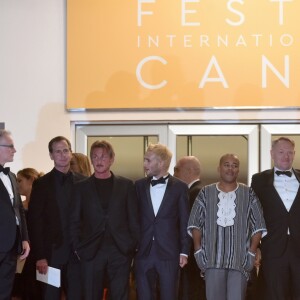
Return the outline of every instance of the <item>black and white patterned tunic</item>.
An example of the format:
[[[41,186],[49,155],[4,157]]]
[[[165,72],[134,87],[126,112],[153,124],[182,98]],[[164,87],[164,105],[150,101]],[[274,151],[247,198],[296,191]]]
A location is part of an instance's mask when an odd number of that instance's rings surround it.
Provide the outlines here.
[[[190,235],[193,228],[200,230],[201,234],[201,248],[194,254],[199,267],[203,272],[209,268],[235,269],[241,272],[248,278],[255,258],[248,253],[251,237],[258,232],[265,232],[266,228],[260,203],[252,188],[240,183],[235,191],[225,193],[219,190],[217,183],[202,188],[197,197],[192,208],[188,224],[188,231]]]

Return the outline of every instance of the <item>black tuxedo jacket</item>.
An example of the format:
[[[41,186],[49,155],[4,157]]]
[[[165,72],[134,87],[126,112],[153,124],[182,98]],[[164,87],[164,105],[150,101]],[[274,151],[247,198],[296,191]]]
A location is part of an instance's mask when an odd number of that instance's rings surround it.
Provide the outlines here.
[[[28,221],[29,233],[32,247],[32,251],[37,261],[38,259],[46,259],[49,261],[51,257],[53,249],[58,248],[63,242],[62,227],[58,203],[56,198],[55,183],[55,172],[53,168],[51,171],[40,178],[34,181],[29,204],[28,215]],[[73,173],[73,184],[85,178],[82,174]],[[71,205],[71,198],[69,199],[69,208]]]
[[[113,178],[113,189],[112,194],[109,200],[109,208],[106,216],[98,196],[94,175],[83,181],[75,185],[73,196],[71,219],[70,228],[71,241],[73,249],[81,260],[87,261],[94,258],[101,245],[106,228],[109,227],[109,231],[114,241],[121,253],[128,256],[132,256],[136,249],[138,237],[138,221],[136,196],[133,182],[126,178],[112,174]]]
[[[150,178],[145,178],[141,179],[136,182],[136,188],[138,200],[140,232],[140,236],[138,248],[137,258],[145,258],[149,255],[152,243],[154,238],[159,255],[159,258],[169,260],[171,259],[178,260],[180,253],[188,255],[190,247],[190,238],[187,233],[187,226],[189,214],[188,187],[184,182],[170,175],[162,202],[156,216],[155,217],[150,194]]]
[[[195,182],[190,186],[189,191],[189,199],[190,209],[191,209],[198,194],[199,194],[199,190],[200,191],[202,186],[200,180]]]
[[[19,251],[22,252],[21,241],[28,241],[28,237],[27,228],[26,224],[24,211],[21,198],[17,190],[17,186],[16,177],[11,171],[8,175],[11,182],[14,196],[13,205],[8,193],[1,179],[0,180],[0,243],[0,252],[7,252],[11,250],[14,245],[16,237],[17,228],[16,221],[16,216],[19,223],[20,236],[20,240],[18,241]]]
[[[299,188],[292,206],[289,212],[286,209],[282,201],[273,184],[274,178],[274,168],[260,173],[253,175],[251,185],[258,197],[262,205],[267,229],[267,234],[261,241],[261,245],[262,255],[265,259],[278,257],[282,255],[286,248],[288,240],[288,236],[287,234],[289,228],[290,232],[290,239],[300,257],[300,190]],[[293,170],[296,177],[300,182],[300,170]]]

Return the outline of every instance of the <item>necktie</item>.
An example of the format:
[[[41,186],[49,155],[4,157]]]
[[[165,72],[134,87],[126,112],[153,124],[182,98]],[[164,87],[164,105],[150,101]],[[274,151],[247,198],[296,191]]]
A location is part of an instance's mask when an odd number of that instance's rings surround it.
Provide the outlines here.
[[[7,175],[8,175],[9,171],[10,173],[10,168],[8,167],[3,167],[1,164],[0,167],[0,172],[2,172]]]
[[[159,178],[160,179],[152,179],[151,181],[151,185],[154,186],[158,184],[164,184],[166,183],[166,179],[170,178],[169,177],[169,174],[168,176]]]
[[[277,170],[275,173],[279,176],[280,175],[285,175],[289,177],[293,176],[292,175],[292,172],[290,171],[281,171]]]

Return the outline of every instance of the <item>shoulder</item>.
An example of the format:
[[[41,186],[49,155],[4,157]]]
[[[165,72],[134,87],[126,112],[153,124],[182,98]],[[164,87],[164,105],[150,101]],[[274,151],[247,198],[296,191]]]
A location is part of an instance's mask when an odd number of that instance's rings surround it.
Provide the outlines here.
[[[274,169],[270,169],[263,171],[259,173],[254,174],[252,177],[252,181],[251,186],[256,189],[257,188],[271,182],[274,175]]]
[[[113,174],[113,180],[119,184],[119,183],[123,184],[121,183],[126,184],[133,184],[133,181],[130,179],[126,177],[121,176]]]
[[[274,169],[267,169],[269,170],[265,170],[261,172],[257,173],[252,176],[252,178],[256,179],[257,178],[268,177],[272,175],[273,175]]]
[[[239,182],[238,183],[238,189],[248,191],[250,190],[250,187],[247,185],[243,183]]]
[[[88,177],[85,176],[79,173],[74,172],[73,174],[74,178],[74,181],[77,182],[82,181],[88,178]]]
[[[81,187],[86,186],[92,184],[93,180],[93,175],[89,177],[85,177],[85,176],[82,178],[76,181],[75,180],[74,186],[77,187]]]
[[[170,186],[174,187],[174,188],[186,191],[190,190],[189,189],[187,184],[181,180],[171,175],[170,174],[169,181]]]
[[[146,183],[148,179],[146,178],[148,177],[144,177],[144,178],[137,179],[135,182],[135,186],[136,184],[138,186]]]
[[[54,178],[54,174],[53,170],[47,173],[35,180],[34,179],[33,185],[35,186],[44,185],[42,184],[47,184]]]
[[[187,186],[187,184],[181,180],[176,177],[175,177],[171,175],[169,175],[169,181],[178,185],[185,186]]]
[[[202,192],[211,191],[217,191],[217,183],[211,183],[213,184],[209,184],[202,187],[201,190]]]
[[[300,176],[300,169],[293,169],[293,172],[299,176]]]

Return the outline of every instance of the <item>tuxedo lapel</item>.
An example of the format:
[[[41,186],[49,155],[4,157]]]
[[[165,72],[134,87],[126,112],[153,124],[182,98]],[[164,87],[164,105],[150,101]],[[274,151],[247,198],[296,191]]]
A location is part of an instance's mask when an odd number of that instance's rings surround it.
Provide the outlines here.
[[[153,207],[150,191],[150,178],[147,178],[147,180],[145,182],[146,197],[145,201],[146,199],[146,204],[149,208],[149,210],[148,210],[152,217],[155,217],[154,209]]]
[[[13,199],[13,206],[15,206],[16,202],[16,198],[18,194],[17,187],[17,183],[15,177],[11,175],[11,173],[8,174],[8,175],[10,179],[12,187],[13,195],[14,196]]]
[[[0,199],[2,199],[3,198],[5,202],[6,203],[10,205],[11,206],[12,206],[9,194],[4,184],[0,178]],[[3,197],[1,195],[2,193]]]
[[[299,183],[300,181],[300,171],[296,169],[293,169],[293,171],[297,180],[298,180]]]
[[[165,205],[167,205],[169,200],[168,199],[170,194],[169,190],[171,189],[173,184],[173,180],[171,176],[171,174],[168,180],[166,188],[161,204],[157,213],[157,217],[159,215],[162,210],[163,210]]]
[[[294,207],[297,206],[297,205],[300,200],[300,186],[299,184],[298,190],[296,194],[295,198],[292,205],[290,209],[290,211],[293,210]],[[300,174],[299,170],[293,169],[293,171],[298,182],[300,182]]]

